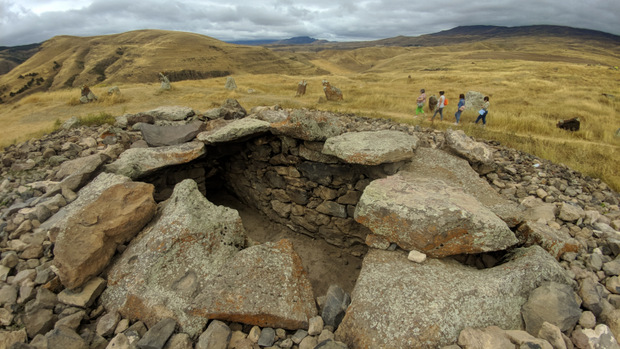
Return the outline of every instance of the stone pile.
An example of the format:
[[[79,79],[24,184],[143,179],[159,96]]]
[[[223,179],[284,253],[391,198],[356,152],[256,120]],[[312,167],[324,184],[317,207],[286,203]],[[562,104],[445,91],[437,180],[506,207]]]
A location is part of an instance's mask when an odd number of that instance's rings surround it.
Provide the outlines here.
[[[620,196],[601,181],[492,142],[478,142],[457,131],[442,132],[384,121],[316,111],[257,108],[248,113],[233,100],[201,115],[188,108],[168,107],[118,118],[115,127],[69,128],[7,148],[1,155],[0,210],[0,347],[27,348],[458,348],[617,348],[620,334]],[[210,187],[224,187],[272,220],[299,232],[347,249],[365,259],[356,285],[350,295],[335,284],[323,295],[314,294],[299,257],[288,239],[258,244],[248,238],[237,211],[213,204],[204,197]]]

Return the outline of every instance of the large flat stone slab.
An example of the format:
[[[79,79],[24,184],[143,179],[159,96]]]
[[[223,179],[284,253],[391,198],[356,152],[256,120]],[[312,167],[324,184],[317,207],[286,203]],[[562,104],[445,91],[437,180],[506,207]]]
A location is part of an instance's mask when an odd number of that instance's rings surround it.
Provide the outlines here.
[[[452,186],[463,189],[466,193],[475,197],[478,201],[497,215],[511,227],[518,225],[522,220],[523,214],[522,210],[514,203],[504,198],[485,180],[469,165],[468,161],[439,149],[423,148],[418,148],[410,162],[409,162],[401,169],[401,173],[408,178],[432,178],[442,180]]]
[[[41,225],[40,229],[47,232],[52,242],[54,242],[59,234],[66,229],[66,223],[70,218],[78,213],[86,206],[98,199],[103,192],[112,186],[122,183],[130,182],[132,180],[126,176],[109,173],[101,173],[93,180],[85,186],[78,192],[78,196],[73,202],[62,208],[55,214]]]
[[[192,116],[196,114],[190,107],[176,106],[162,106],[155,109],[149,111],[144,114],[152,115],[156,120],[175,121],[180,121]]]
[[[377,165],[385,163],[392,163],[412,159],[415,148],[417,148],[418,138],[403,132],[390,130],[383,130],[379,131],[352,132],[329,138],[325,142],[322,152],[324,154],[336,156],[348,163],[367,165]]]
[[[517,239],[507,225],[501,219],[472,196],[466,193],[461,189],[453,187],[440,180],[424,178],[412,179],[400,174],[372,181],[365,189],[355,209],[355,220],[370,229],[374,234],[382,236],[406,250],[417,250],[436,258],[459,254],[470,254],[501,250],[505,249],[517,243]]]
[[[365,258],[357,283],[351,296],[352,302],[336,333],[336,339],[347,343],[350,348],[436,348],[455,343],[461,330],[467,327],[477,328],[495,326],[505,329],[523,330],[521,308],[528,298],[529,293],[547,280],[571,286],[574,282],[563,268],[546,252],[539,245],[516,250],[507,263],[488,269],[480,270],[462,265],[451,259],[431,259],[421,264],[409,262],[405,253],[371,249]]]
[[[206,144],[212,144],[239,141],[243,140],[254,135],[258,135],[269,131],[270,127],[270,122],[252,118],[244,118],[242,119],[238,119],[225,125],[222,127],[214,130],[202,132],[196,136],[197,140],[204,142]]]
[[[481,174],[485,174],[491,172],[494,167],[494,163],[493,150],[484,143],[475,141],[461,130],[456,130],[448,129],[445,134],[447,148],[457,155],[469,161],[470,164]]]
[[[293,110],[284,121],[272,123],[271,126],[275,134],[289,136],[293,138],[309,141],[324,141],[329,138],[336,136],[344,132],[345,126],[336,115],[329,112],[302,110]]]
[[[65,229],[57,237],[54,249],[54,264],[58,269],[58,274],[62,283],[68,288],[73,289],[81,286],[90,278],[97,275],[108,265],[118,245],[130,241],[155,214],[157,206],[153,198],[154,185],[136,182],[128,182],[115,185],[107,189],[93,202],[86,206],[66,221]]]
[[[143,138],[150,147],[157,147],[175,145],[187,142],[193,140],[199,133],[203,123],[199,121],[195,121],[190,123],[182,125],[167,125],[161,126],[146,124],[142,124],[140,128]]]
[[[166,317],[175,318],[183,332],[196,336],[200,334],[209,319],[225,319],[266,327],[293,329],[307,327],[307,319],[317,314],[311,287],[299,259],[288,242],[282,241],[278,243],[254,246],[243,250],[245,242],[245,232],[238,211],[212,204],[200,192],[193,180],[185,180],[176,186],[170,199],[161,204],[160,213],[130,244],[126,250],[110,269],[108,276],[108,287],[102,297],[103,303],[108,311],[116,310],[126,318],[144,321],[149,327]]]
[[[123,175],[135,179],[151,173],[165,167],[187,163],[197,158],[206,153],[204,143],[196,141],[176,145],[153,148],[132,148],[124,151],[117,160],[105,167],[107,172]]]

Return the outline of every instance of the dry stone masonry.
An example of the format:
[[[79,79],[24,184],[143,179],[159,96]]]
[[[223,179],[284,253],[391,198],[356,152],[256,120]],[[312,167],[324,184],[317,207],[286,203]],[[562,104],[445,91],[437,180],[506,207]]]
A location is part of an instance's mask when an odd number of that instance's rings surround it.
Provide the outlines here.
[[[446,132],[328,112],[259,107],[247,112],[236,100],[227,100],[219,107],[200,113],[185,107],[162,107],[138,114],[118,116],[116,125],[90,128],[68,123],[51,135],[8,147],[0,156],[2,167],[0,186],[0,348],[576,348],[620,348],[620,196],[601,181],[492,142],[479,142],[456,130]],[[238,210],[214,204],[209,198],[222,188],[276,224],[300,234],[335,245],[364,260],[355,287],[348,293],[336,282],[323,294],[316,294],[301,256],[289,239],[278,238],[261,244],[252,240]]]

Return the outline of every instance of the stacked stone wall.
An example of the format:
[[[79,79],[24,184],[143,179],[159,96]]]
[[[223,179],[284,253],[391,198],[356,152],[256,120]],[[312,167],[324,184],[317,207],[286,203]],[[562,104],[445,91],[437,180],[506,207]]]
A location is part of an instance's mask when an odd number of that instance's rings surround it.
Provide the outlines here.
[[[333,245],[344,247],[363,244],[369,230],[354,220],[355,208],[364,189],[372,180],[385,177],[396,172],[401,164],[395,163],[373,166],[366,166],[344,163],[335,157],[322,154],[323,142],[311,142],[284,136],[276,136],[269,134],[231,145],[207,147],[206,155],[187,164],[168,167],[140,179],[155,186],[154,199],[159,202],[169,198],[175,185],[185,179],[193,179],[202,193],[208,197],[210,193],[224,188],[247,205],[257,209],[271,220],[286,226],[296,232],[324,240]]]
[[[246,204],[254,207],[274,221],[287,226],[297,232],[325,240],[334,245],[346,247],[363,243],[369,230],[353,220],[355,208],[364,189],[372,180],[386,176],[395,172],[399,165],[362,166],[342,163],[337,158],[321,154],[323,142],[310,142],[287,137],[267,135],[247,141],[237,153],[217,161],[221,164],[220,175],[228,190],[235,195]]]

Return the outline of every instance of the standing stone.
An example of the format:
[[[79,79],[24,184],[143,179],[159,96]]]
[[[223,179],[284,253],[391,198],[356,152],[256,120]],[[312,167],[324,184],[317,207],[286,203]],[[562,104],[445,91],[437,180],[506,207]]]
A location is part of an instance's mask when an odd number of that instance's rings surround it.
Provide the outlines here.
[[[234,78],[229,76],[226,80],[225,87],[228,90],[235,90],[237,87],[236,83],[234,79]]]
[[[160,90],[169,90],[171,89],[171,85],[169,80],[167,76],[165,76],[163,72],[160,72],[159,75],[159,79],[161,83]]]
[[[298,83],[297,90],[295,97],[300,97],[305,95],[307,86],[307,81],[305,80],[303,80]]]
[[[323,80],[322,83],[324,92],[327,100],[330,101],[339,101],[343,100],[343,96],[342,91],[338,88],[330,85],[330,84],[327,80]]]

